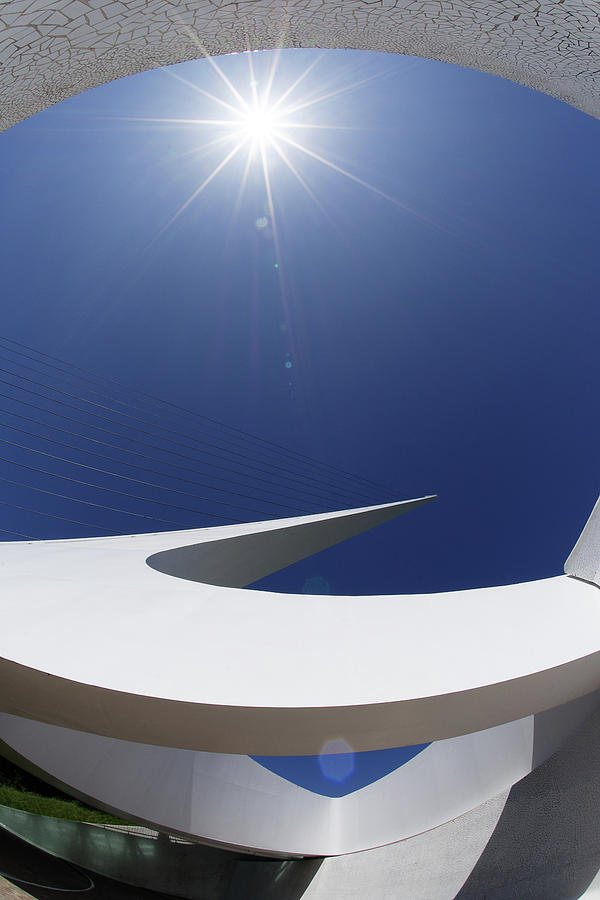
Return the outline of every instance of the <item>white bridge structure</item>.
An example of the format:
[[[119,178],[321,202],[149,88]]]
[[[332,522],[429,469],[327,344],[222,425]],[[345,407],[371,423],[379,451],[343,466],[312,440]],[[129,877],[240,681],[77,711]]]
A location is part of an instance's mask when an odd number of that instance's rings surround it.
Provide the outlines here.
[[[248,589],[243,585],[434,499],[426,498],[320,515],[195,530],[101,538],[4,543],[0,548],[3,590],[0,674],[0,730],[6,755],[93,804],[154,828],[218,846],[275,856],[327,856],[351,853],[409,838],[456,818],[507,789],[552,753],[597,706],[600,687],[600,610],[598,587],[598,513],[593,514],[567,564],[567,575],[522,584],[424,595],[334,596],[281,594]],[[260,757],[345,755],[405,747],[407,757],[389,772],[341,796],[329,796],[284,778]]]
[[[596,509],[560,576],[522,584],[436,594],[332,597],[270,593],[245,587],[261,577],[432,500],[427,498],[298,518],[177,532],[73,540],[5,543],[0,546],[0,735],[3,754],[73,794],[138,823],[221,849],[275,858],[330,857],[303,888],[278,895],[275,877],[264,897],[441,900],[476,898],[558,900],[594,893],[594,874],[600,867],[600,840],[572,844],[564,878],[551,841],[517,864],[514,848],[490,863],[478,882],[474,874],[498,833],[510,787],[548,759],[600,705],[600,513]],[[115,78],[203,55],[275,47],[346,47],[406,53],[453,62],[512,79],[600,117],[600,11],[596,0],[306,0],[239,0],[235,3],[194,0],[13,0],[0,6],[0,127],[6,128],[57,101]],[[349,771],[369,751],[399,752],[383,773],[352,785],[329,793],[289,780],[281,768],[289,757],[314,758],[322,768],[346,759]],[[562,771],[532,784],[520,808],[522,821],[535,821],[535,797],[552,797],[547,820],[575,795],[574,782]],[[597,728],[584,732],[582,758],[600,744]],[[595,870],[576,880],[579,849]],[[200,884],[197,894],[181,896],[226,897]]]

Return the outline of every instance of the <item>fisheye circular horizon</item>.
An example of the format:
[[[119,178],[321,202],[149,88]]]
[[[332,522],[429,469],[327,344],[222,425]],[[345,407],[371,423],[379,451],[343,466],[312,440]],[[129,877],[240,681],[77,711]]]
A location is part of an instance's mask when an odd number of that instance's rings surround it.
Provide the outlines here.
[[[108,18],[96,10],[90,15],[83,4],[67,5],[57,14],[41,0],[33,0],[24,7],[0,14],[0,26],[9,27],[12,40],[0,78],[0,91],[6,101],[0,113],[0,129],[72,95],[110,81],[155,67],[248,50],[290,48],[352,49],[403,54],[452,63],[507,78],[560,99],[598,117],[600,109],[595,83],[600,32],[587,0],[571,0],[567,3],[483,3],[478,0],[458,0],[452,4],[366,4],[352,0],[339,6],[309,0],[301,5],[274,5],[267,0],[245,0],[218,8],[192,1],[176,12],[172,3],[160,1],[111,8]]]
[[[597,379],[592,288],[599,276],[594,242],[598,187],[594,174],[600,137],[598,123],[551,99],[499,79],[443,63],[365,52],[298,50],[222,57],[151,71],[81,94],[13,128],[0,139],[1,165],[14,176],[2,189],[12,228],[1,255],[12,303],[5,320],[5,336],[391,487],[374,501],[438,493],[439,500],[416,517],[361,538],[362,552],[340,547],[264,582],[294,592],[309,579],[325,579],[333,593],[378,593],[456,588],[523,580],[558,573],[595,498],[595,440],[580,387]],[[51,479],[73,475],[64,462],[25,478],[23,466],[42,467],[39,452],[58,454],[46,441],[54,407],[48,399],[34,438],[18,436],[24,410],[15,375],[6,376],[3,474],[11,481],[0,527],[48,537],[90,534],[79,526],[35,515],[36,509],[80,520],[75,502],[29,491],[27,485],[65,495],[68,490]],[[164,494],[146,492],[147,505],[130,508],[171,521]],[[105,527],[129,531],[158,526],[107,515]],[[102,476],[97,490],[77,488],[89,503],[117,484]],[[297,510],[318,511],[316,496],[297,497]],[[88,464],[81,440],[72,459]],[[176,514],[189,528],[198,520]]]

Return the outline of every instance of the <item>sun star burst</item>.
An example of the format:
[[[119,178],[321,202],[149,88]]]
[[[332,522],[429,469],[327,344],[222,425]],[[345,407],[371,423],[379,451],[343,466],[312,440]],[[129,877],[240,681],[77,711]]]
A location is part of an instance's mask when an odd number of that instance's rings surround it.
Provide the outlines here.
[[[161,236],[243,150],[247,156],[233,211],[235,215],[239,209],[252,166],[258,165],[262,173],[277,256],[279,243],[270,167],[274,159],[279,160],[320,210],[327,216],[324,207],[302,172],[302,159],[316,163],[383,198],[430,225],[435,223],[389,194],[338,164],[309,145],[305,135],[312,130],[333,131],[354,131],[357,127],[328,122],[325,115],[321,121],[307,120],[306,114],[328,101],[356,90],[381,74],[348,83],[341,87],[307,88],[308,78],[322,59],[322,54],[311,62],[278,96],[274,96],[280,52],[276,52],[264,86],[260,92],[254,69],[253,52],[247,51],[248,79],[238,87],[194,37],[201,52],[225,88],[222,95],[208,91],[169,68],[162,71],[223,110],[222,118],[135,118],[135,120],[188,128],[194,127],[203,132],[209,126],[216,136],[181,155],[201,154],[221,148],[222,157],[158,232],[156,238]],[[294,162],[289,155],[293,155],[298,159]]]
[[[257,105],[253,105],[248,110],[242,121],[242,128],[247,134],[251,141],[260,143],[273,141],[277,127],[282,124],[274,109]]]

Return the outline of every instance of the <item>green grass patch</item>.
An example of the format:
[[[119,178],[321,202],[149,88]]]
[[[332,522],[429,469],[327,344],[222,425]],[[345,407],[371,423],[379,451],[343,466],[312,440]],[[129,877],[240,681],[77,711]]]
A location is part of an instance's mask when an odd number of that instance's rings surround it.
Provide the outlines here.
[[[0,804],[14,809],[21,810],[39,815],[84,822],[100,824],[113,824],[122,825],[127,824],[122,820],[101,811],[86,807],[73,800],[64,800],[45,796],[0,784]]]
[[[108,824],[127,825],[128,823],[112,815],[93,808],[74,799],[54,788],[0,756],[0,805],[36,814],[69,820],[100,824]]]

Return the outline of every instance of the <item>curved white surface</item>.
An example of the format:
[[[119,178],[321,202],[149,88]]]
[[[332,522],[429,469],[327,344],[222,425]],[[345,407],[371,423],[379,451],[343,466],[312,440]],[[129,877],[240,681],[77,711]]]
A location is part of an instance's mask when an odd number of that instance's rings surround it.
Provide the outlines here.
[[[222,567],[234,566],[224,549],[230,541],[241,570],[232,569],[233,583],[243,583],[247,563],[234,539],[254,535],[248,554],[253,577],[257,577],[256,556],[265,554],[264,574],[297,559],[426,501],[422,500],[322,515],[183,532],[78,540],[4,544],[0,550],[3,583],[0,649],[0,710],[12,714],[129,741],[213,752],[258,755],[319,754],[328,739],[343,737],[354,750],[371,750],[440,740],[493,727],[555,706],[600,688],[600,595],[596,586],[565,576],[517,585],[428,595],[347,597],[277,594],[197,583],[152,569],[145,560],[157,553],[173,549],[172,572],[180,565],[189,579],[198,553],[198,577],[203,577],[207,542],[213,542],[209,557],[222,556]],[[182,558],[178,548],[192,548]]]
[[[291,807],[272,808],[281,837],[269,836],[269,809],[239,825],[239,784],[232,793],[215,787],[231,763],[196,748],[243,753],[318,753],[326,738],[342,736],[358,750],[444,738],[396,772],[348,798],[330,801],[330,821],[306,809],[304,815],[319,835],[319,852],[338,852],[387,840],[451,810],[452,781],[428,801],[418,774],[443,746],[442,768],[455,747],[472,748],[491,736],[488,777],[480,779],[470,749],[454,765],[463,805],[527,769],[533,713],[586,694],[600,685],[597,587],[568,577],[502,588],[411,597],[330,598],[267,594],[187,582],[144,565],[145,558],[180,546],[289,528],[291,521],[175,534],[4,546],[1,551],[3,633],[0,639],[0,709],[96,733],[102,737],[1,716],[4,737],[19,731],[22,749],[48,766],[64,732],[72,749],[63,760],[69,782],[89,785],[90,772],[73,748],[85,746],[102,771],[109,744],[123,763],[127,754],[147,774],[165,754],[175,762],[172,774],[182,786],[181,759],[186,755],[205,762],[194,766],[196,787],[201,770],[215,783],[210,821],[189,816],[188,833],[247,846],[246,827],[259,824],[262,848],[311,846],[290,831]],[[293,5],[257,0],[215,6],[205,0],[144,0],[134,3],[17,1],[0,9],[0,127],[5,127],[56,101],[123,75],[200,56],[199,38],[211,53],[278,45],[351,47],[409,53],[455,62],[518,81],[599,116],[598,67],[600,28],[596,0],[515,0],[509,4],[485,0],[425,3],[307,3]],[[567,563],[567,573],[598,582],[597,516]],[[390,803],[408,773],[418,823]],[[142,779],[128,794],[122,771],[118,801],[144,805]],[[243,792],[254,791],[256,763],[240,761]],[[370,825],[359,837],[351,831],[357,800]],[[294,804],[302,805],[304,791],[285,785],[280,796],[295,792]],[[188,554],[174,553],[167,564],[188,566]],[[261,771],[264,781],[266,798],[277,776]],[[348,801],[349,816],[341,818],[334,838],[341,800]],[[126,745],[114,737],[167,746]],[[476,735],[452,736],[495,725],[500,726]],[[147,807],[154,822],[162,807]],[[306,526],[329,517],[306,517]]]
[[[391,773],[342,797],[326,797],[291,783],[248,757],[148,746],[92,735],[0,714],[0,750],[15,761],[71,793],[129,819],[216,846],[248,850],[273,855],[339,855],[399,841],[434,828],[474,808],[504,790],[545,760],[600,704],[598,693],[550,711],[478,733],[434,743]]]
[[[534,732],[533,717],[479,733],[432,744],[412,760],[376,782],[342,798],[325,797],[290,783],[246,756],[206,753],[154,747],[108,739],[4,715],[0,717],[0,735],[8,747],[43,771],[46,777],[126,818],[218,846],[287,855],[339,855],[389,843],[421,833],[471,809],[512,784],[531,770]]]

